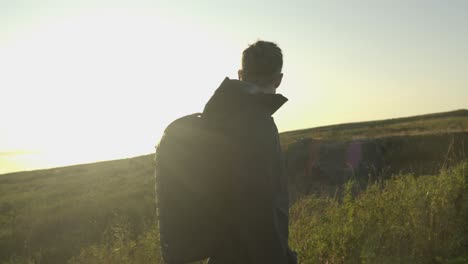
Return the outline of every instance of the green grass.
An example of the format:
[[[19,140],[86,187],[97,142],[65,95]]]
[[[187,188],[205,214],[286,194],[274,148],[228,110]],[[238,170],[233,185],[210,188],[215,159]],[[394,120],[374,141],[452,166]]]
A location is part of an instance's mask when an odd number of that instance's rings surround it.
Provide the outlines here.
[[[139,234],[154,222],[155,215],[152,155],[143,157],[47,170],[0,175],[0,263],[10,261],[22,263],[18,259],[25,257],[34,259],[39,263],[65,263],[70,257],[79,253],[81,248],[101,240],[104,236],[115,223],[129,223],[129,228],[132,234]]]
[[[290,238],[290,245],[298,252],[300,263],[468,263],[468,163],[464,163],[452,169],[444,171],[438,175],[421,177],[406,175],[397,176],[388,181],[371,184],[364,190],[359,191],[352,181],[344,186],[345,191],[341,197],[326,197],[308,196],[295,203],[291,209]],[[156,226],[151,227],[135,239],[131,239],[126,226],[115,225],[110,234],[100,243],[82,249],[80,254],[69,261],[73,264],[82,263],[162,263]]]
[[[291,208],[291,246],[298,251],[301,263],[466,263],[468,256],[466,250],[468,243],[468,204],[467,167],[466,163],[452,170],[443,172],[435,176],[414,177],[410,175],[403,175],[384,182],[372,184],[365,190],[356,195],[356,187],[352,182],[348,183],[343,197],[322,197],[312,196],[304,197]],[[115,202],[95,202],[85,206],[85,202],[92,202],[84,197],[82,202],[73,199],[62,200],[63,206],[50,205],[56,210],[47,210],[48,206],[43,206],[30,213],[30,225],[25,224],[24,220],[17,223],[11,234],[8,229],[2,228],[2,236],[14,237],[22,234],[17,231],[29,226],[29,239],[42,236],[41,240],[28,240],[29,251],[20,252],[3,261],[3,263],[65,263],[68,258],[68,263],[162,263],[159,248],[157,228],[154,221],[140,228],[136,218],[131,216],[135,206],[151,212],[153,208],[152,202],[144,202],[136,203],[132,206],[120,205],[120,214],[109,214],[115,206]],[[81,204],[74,210],[67,209],[72,201]],[[76,220],[69,222],[63,220],[66,215]],[[85,219],[94,219],[95,228]],[[111,197],[117,201],[124,202],[117,197]],[[104,198],[96,195],[95,199]],[[56,255],[54,259],[48,255]]]
[[[343,197],[339,198],[309,196],[296,203],[291,210],[291,246],[299,251],[300,263],[468,263],[468,257],[468,165],[464,163],[451,170],[444,171],[434,176],[414,177],[410,175],[402,175],[386,181],[369,185],[366,190],[354,196],[356,186],[351,182],[346,183]]]

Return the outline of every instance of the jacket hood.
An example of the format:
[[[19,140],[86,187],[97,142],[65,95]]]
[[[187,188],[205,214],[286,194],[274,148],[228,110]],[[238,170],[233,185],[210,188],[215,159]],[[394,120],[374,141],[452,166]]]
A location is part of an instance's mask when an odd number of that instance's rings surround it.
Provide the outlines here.
[[[274,114],[288,99],[280,94],[269,94],[261,93],[257,86],[251,83],[237,80],[232,80],[226,77],[205,106],[203,114],[208,115],[227,115],[253,111],[270,116]]]

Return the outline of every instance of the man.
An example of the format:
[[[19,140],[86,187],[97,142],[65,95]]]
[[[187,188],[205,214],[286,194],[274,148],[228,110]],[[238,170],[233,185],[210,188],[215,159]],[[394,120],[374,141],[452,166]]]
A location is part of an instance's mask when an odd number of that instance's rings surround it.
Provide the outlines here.
[[[242,68],[238,72],[239,81],[226,78],[205,106],[203,113],[203,117],[222,126],[223,135],[230,144],[230,149],[224,149],[219,160],[228,158],[231,164],[222,168],[225,179],[230,183],[225,206],[224,217],[226,223],[226,232],[220,235],[222,242],[210,260],[210,264],[247,264],[254,263],[277,264],[297,263],[295,256],[288,246],[288,210],[289,202],[286,176],[283,167],[282,155],[277,128],[272,116],[287,100],[284,96],[275,93],[283,78],[282,68],[283,64],[282,51],[274,42],[258,41],[244,50],[242,58]]]

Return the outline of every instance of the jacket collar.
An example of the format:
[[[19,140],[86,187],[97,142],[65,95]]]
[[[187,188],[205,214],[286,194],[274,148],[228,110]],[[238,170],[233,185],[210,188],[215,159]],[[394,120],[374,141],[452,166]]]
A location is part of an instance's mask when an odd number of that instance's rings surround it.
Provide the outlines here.
[[[281,106],[289,100],[281,94],[273,94],[255,93],[255,86],[250,83],[237,80],[232,80],[226,77],[205,106],[203,113],[213,114],[211,113],[218,114],[226,113],[230,114],[241,111],[259,111],[269,116],[273,115]]]

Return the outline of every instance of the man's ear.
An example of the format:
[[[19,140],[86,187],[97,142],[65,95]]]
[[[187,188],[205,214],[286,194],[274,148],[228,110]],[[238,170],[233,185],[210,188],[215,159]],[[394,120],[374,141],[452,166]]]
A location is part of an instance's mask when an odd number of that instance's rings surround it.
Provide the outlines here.
[[[280,85],[283,77],[283,73],[280,73],[276,79],[274,83],[274,86],[276,90]]]
[[[238,79],[241,80],[243,79],[243,73],[242,69],[239,69],[238,72]]]

